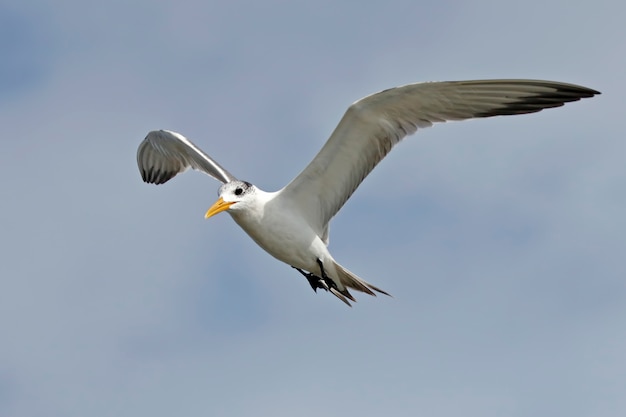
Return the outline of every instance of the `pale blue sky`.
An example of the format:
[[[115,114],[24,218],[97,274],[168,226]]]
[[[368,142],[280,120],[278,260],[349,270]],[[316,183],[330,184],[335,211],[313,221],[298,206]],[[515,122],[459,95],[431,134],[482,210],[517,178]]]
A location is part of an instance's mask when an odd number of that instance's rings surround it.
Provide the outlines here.
[[[325,415],[458,417],[623,416],[626,409],[626,219],[626,132],[623,125],[626,91],[625,5],[611,0],[576,4],[566,1],[493,2],[346,1],[285,2],[35,1],[0,4],[0,119],[4,148],[0,155],[0,254],[0,415],[13,417],[188,416],[314,416]],[[394,298],[360,296],[351,310],[326,293],[314,294],[303,277],[263,252],[225,214],[205,221],[202,215],[215,199],[219,183],[198,173],[188,173],[160,187],[142,184],[135,162],[136,147],[150,129],[172,129],[188,136],[235,175],[268,190],[278,189],[298,173],[320,148],[351,101],[379,90],[411,82],[477,78],[541,78],[581,84],[602,91],[601,96],[538,114],[441,125],[420,132],[399,145],[367,179],[331,224],[331,249],[337,260],[359,275],[393,294]]]

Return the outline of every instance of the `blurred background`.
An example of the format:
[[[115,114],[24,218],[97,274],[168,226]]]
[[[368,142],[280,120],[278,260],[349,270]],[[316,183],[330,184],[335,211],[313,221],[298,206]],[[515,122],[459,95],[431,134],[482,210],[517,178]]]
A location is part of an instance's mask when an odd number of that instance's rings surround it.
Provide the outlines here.
[[[623,416],[626,409],[626,230],[625,27],[626,6],[620,2],[502,1],[265,1],[37,1],[8,1],[0,4],[0,122],[3,148],[0,154],[0,416],[317,416],[321,415],[398,416]],[[338,262],[395,296],[374,298],[361,294],[352,310],[327,293],[313,293],[303,276],[263,252],[226,214],[204,221],[203,214],[217,197],[218,181],[192,171],[159,187],[142,183],[134,160],[137,146],[150,129],[173,129],[187,136],[234,174],[269,191],[280,189],[312,159],[352,101],[386,88],[419,81],[477,79],[483,78],[537,78],[581,84],[603,92],[600,96],[536,114],[448,124],[422,130],[399,145],[368,178],[332,222],[330,248]]]

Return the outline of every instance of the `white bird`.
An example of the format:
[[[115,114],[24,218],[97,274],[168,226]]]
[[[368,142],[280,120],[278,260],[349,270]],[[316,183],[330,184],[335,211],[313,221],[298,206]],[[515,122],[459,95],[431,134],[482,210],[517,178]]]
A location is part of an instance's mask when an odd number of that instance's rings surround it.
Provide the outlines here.
[[[248,182],[239,180],[181,134],[165,130],[151,131],[138,147],[137,160],[143,180],[148,183],[162,184],[189,168],[202,171],[223,183],[219,190],[219,199],[206,212],[206,218],[227,210],[238,225],[260,246],[272,256],[296,269],[305,276],[314,290],[321,288],[332,293],[348,305],[355,300],[348,288],[373,295],[377,292],[388,295],[385,291],[363,280],[336,262],[328,250],[329,222],[370,172],[400,140],[433,123],[474,118],[531,113],[597,95],[599,91],[576,85],[549,81],[513,79],[417,83],[390,89],[360,99],[351,105],[328,140],[317,155],[299,175],[278,192],[265,192]]]

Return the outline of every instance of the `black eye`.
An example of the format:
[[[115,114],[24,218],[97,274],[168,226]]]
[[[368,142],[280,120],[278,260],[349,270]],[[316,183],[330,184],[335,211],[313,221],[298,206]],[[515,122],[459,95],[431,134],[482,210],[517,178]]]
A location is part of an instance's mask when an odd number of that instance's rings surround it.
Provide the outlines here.
[[[234,194],[238,196],[242,194],[243,190],[243,189],[239,187],[235,189]]]

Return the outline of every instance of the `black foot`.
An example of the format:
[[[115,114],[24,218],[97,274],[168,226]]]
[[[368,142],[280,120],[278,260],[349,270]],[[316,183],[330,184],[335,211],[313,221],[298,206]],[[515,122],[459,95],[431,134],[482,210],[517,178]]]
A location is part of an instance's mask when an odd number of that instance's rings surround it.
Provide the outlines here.
[[[337,290],[337,286],[336,286],[335,282],[330,279],[325,272],[322,261],[319,258],[316,260],[320,268],[322,276],[321,281],[323,281],[325,285],[327,290],[330,288],[335,288],[333,289]]]
[[[318,288],[321,288],[327,291],[329,287],[328,286],[323,279],[311,273],[304,272],[304,271],[299,268],[295,267],[292,267],[295,269],[299,272],[306,278],[312,288],[316,293]]]
[[[348,300],[355,301],[354,299],[346,289],[339,291],[334,281],[326,274],[321,259],[316,259],[319,266],[322,277],[320,277],[312,273],[305,272],[299,268],[292,266],[295,269],[301,273],[308,281],[312,289],[316,292],[318,288],[321,288],[332,293],[348,306],[352,306]]]

